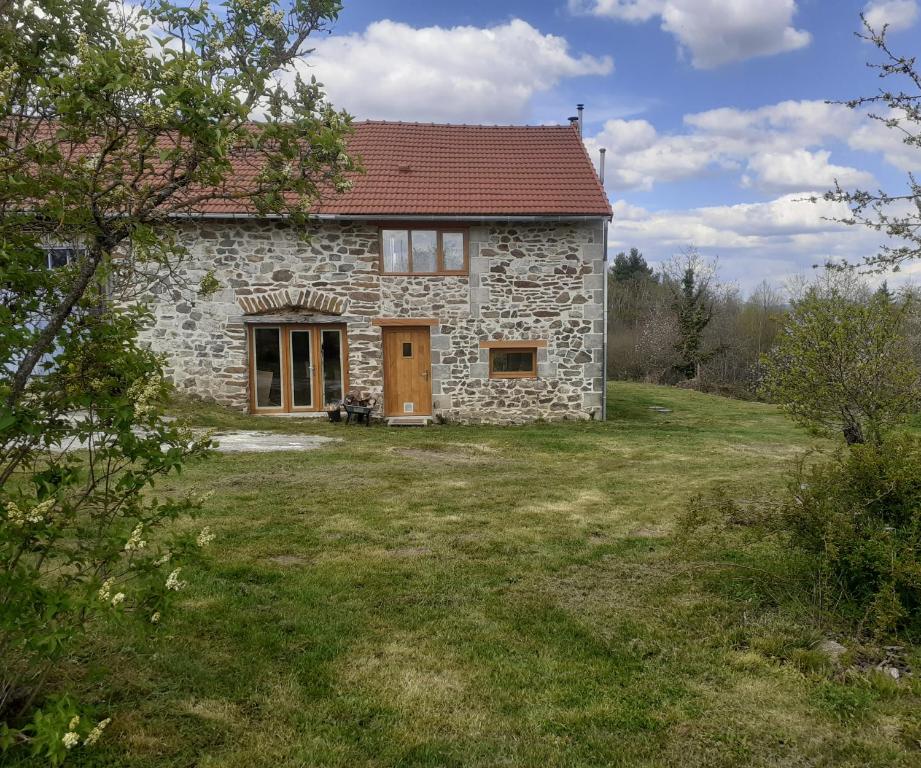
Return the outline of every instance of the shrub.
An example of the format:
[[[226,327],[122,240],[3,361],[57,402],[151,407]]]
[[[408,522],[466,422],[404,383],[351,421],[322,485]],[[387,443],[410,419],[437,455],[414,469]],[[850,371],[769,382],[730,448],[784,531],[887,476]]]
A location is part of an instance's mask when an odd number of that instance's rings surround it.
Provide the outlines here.
[[[896,436],[881,444],[854,445],[828,462],[808,468],[801,466],[792,478],[789,501],[784,505],[780,521],[786,530],[792,545],[817,557],[818,566],[817,584],[825,606],[836,610],[877,635],[895,631],[921,629],[921,441],[909,436]]]
[[[888,294],[879,292],[867,298],[861,286],[840,280],[828,286],[811,286],[802,299],[793,302],[792,311],[783,318],[774,349],[763,359],[764,373],[763,388],[766,395],[802,424],[828,435],[841,434],[849,444],[877,442],[919,408],[919,371],[906,336],[906,324],[915,307],[909,298],[895,303]]]
[[[93,746],[105,725],[89,717],[70,696],[50,696],[45,688],[62,664],[72,669],[80,663],[73,655],[91,622],[103,617],[131,616],[153,631],[171,596],[185,584],[180,568],[212,535],[205,529],[197,541],[165,534],[166,523],[196,510],[201,500],[182,498],[158,499],[148,492],[158,478],[181,470],[183,463],[206,452],[208,440],[196,439],[162,417],[166,388],[157,357],[136,344],[137,313],[113,311],[72,315],[53,361],[53,371],[33,381],[28,397],[12,408],[2,400],[5,380],[0,380],[0,485],[0,752],[24,746],[56,766],[76,747]]]

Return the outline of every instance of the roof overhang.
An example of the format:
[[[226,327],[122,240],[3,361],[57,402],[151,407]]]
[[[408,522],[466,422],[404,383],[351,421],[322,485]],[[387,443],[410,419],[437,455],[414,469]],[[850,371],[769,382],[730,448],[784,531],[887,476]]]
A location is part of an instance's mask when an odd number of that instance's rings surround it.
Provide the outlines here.
[[[607,214],[482,214],[471,215],[395,214],[311,214],[308,218],[319,221],[367,221],[371,222],[394,221],[471,222],[530,222],[547,221],[580,222],[606,220],[611,221],[614,216]],[[290,217],[283,214],[229,213],[171,213],[169,218],[199,220],[268,220],[275,219],[282,220]]]

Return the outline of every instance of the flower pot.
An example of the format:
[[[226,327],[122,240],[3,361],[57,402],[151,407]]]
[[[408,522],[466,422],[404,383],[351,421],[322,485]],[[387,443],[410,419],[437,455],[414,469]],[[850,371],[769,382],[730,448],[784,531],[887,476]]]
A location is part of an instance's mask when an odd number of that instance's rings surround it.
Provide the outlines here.
[[[336,410],[330,410],[326,412],[331,422],[341,422],[341,413],[338,409]]]

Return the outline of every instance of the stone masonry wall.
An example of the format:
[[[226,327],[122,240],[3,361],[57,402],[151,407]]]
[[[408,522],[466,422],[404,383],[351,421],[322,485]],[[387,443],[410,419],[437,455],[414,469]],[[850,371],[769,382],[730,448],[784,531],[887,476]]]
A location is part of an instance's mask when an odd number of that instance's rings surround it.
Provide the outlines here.
[[[600,221],[591,223],[489,224],[469,228],[470,266],[469,276],[389,276],[380,274],[378,227],[368,223],[323,223],[313,228],[307,241],[288,225],[277,221],[210,220],[187,223],[182,234],[192,253],[178,283],[155,282],[146,298],[156,319],[141,338],[168,357],[168,373],[180,390],[240,408],[248,407],[246,320],[254,308],[271,305],[271,316],[281,322],[344,322],[347,326],[351,388],[383,393],[381,329],[371,324],[374,318],[438,318],[441,324],[431,329],[434,415],[456,421],[507,423],[544,419],[599,417],[602,399],[603,269]],[[481,340],[547,340],[547,347],[538,349],[538,379],[489,379],[488,350],[479,348]],[[195,287],[211,269],[222,288],[206,299],[176,287],[181,282]],[[278,296],[314,297],[295,308],[280,306]]]

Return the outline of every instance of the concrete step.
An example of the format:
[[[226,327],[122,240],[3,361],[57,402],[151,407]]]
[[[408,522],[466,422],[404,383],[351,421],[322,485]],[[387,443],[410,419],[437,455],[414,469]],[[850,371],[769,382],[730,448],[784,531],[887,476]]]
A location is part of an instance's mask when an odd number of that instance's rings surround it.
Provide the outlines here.
[[[407,426],[422,427],[429,426],[432,422],[432,416],[399,416],[397,417],[391,417],[387,418],[387,425],[392,427],[397,426],[403,427]]]

